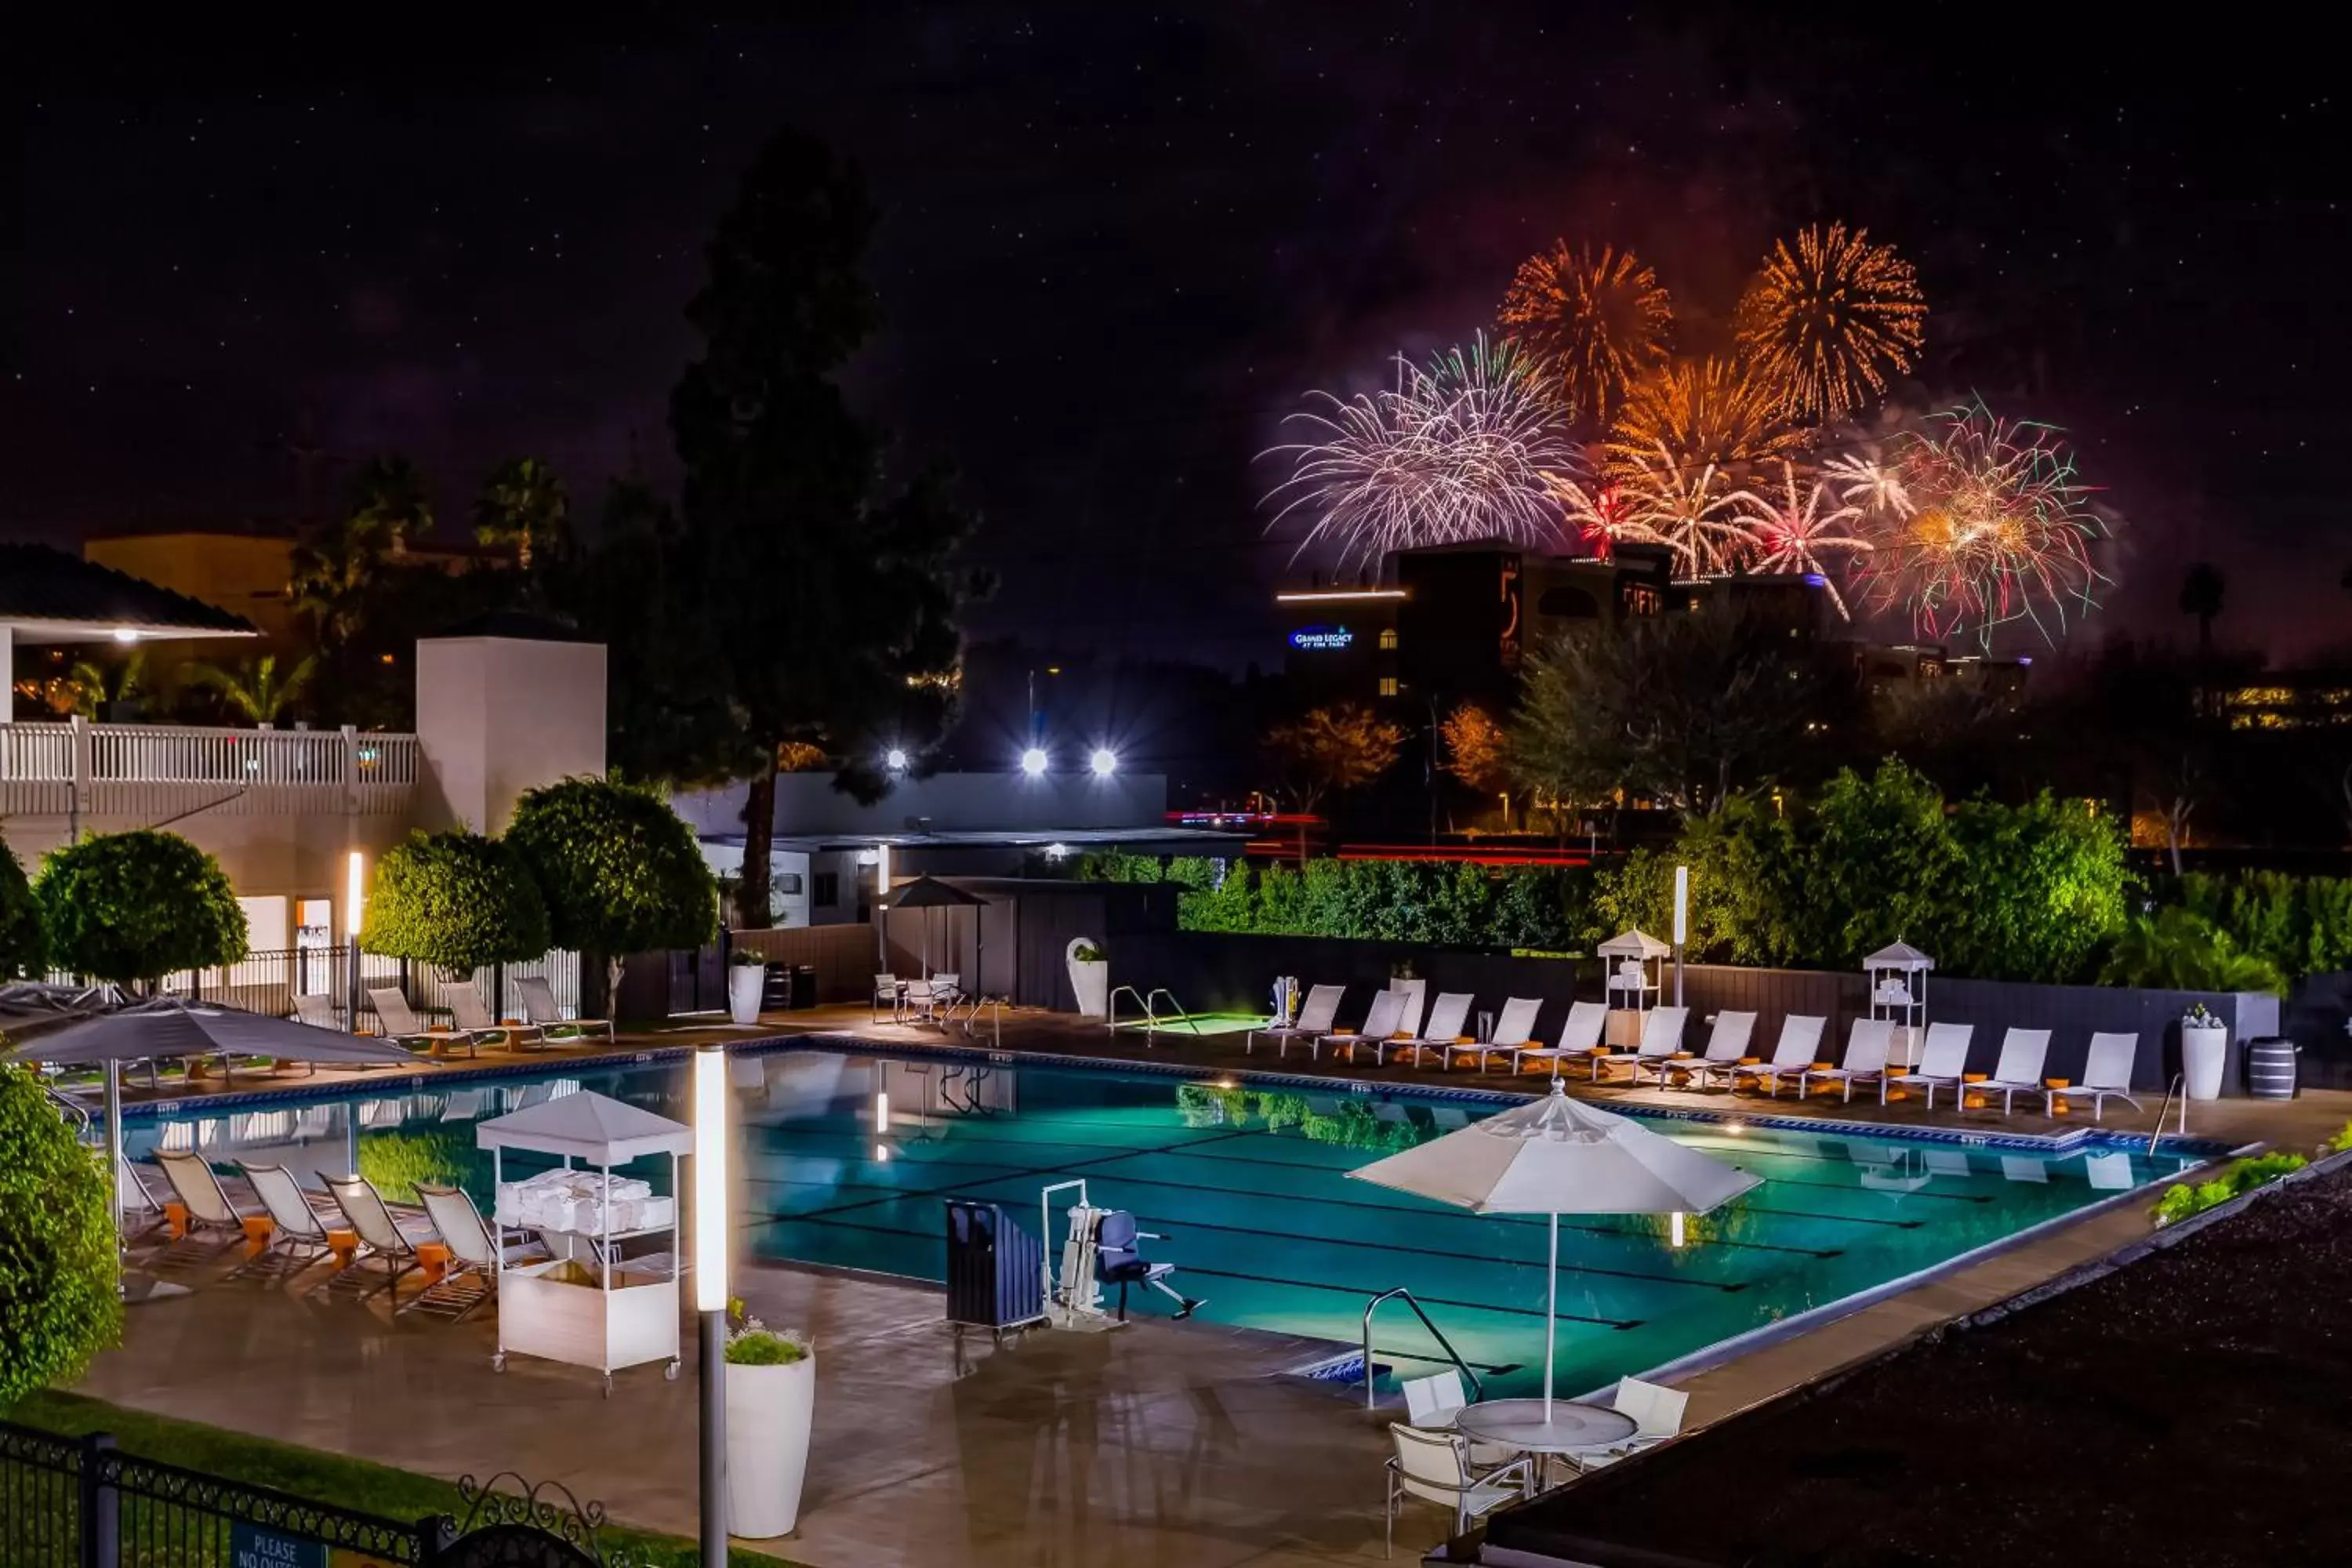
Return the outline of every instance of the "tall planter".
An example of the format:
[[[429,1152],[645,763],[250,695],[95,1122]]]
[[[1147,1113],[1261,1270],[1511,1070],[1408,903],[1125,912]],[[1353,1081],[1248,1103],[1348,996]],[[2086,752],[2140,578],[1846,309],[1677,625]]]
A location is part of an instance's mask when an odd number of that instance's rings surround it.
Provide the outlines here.
[[[2220,1024],[2200,1026],[2184,1026],[2180,1030],[2182,1067],[2188,1097],[2195,1100],[2212,1100],[2221,1098],[2226,1058],[2227,1028]]]
[[[765,966],[758,963],[731,963],[729,967],[728,992],[730,1017],[735,1024],[747,1026],[758,1024],[765,981]]]
[[[1103,958],[1081,959],[1080,952],[1100,952],[1100,949],[1087,938],[1072,939],[1066,952],[1066,962],[1079,1016],[1087,1018],[1102,1018],[1108,1016],[1108,964]]]
[[[727,1363],[724,1374],[729,1531],[745,1539],[767,1539],[785,1535],[795,1530],[805,1473],[814,1407],[815,1357],[813,1352],[797,1362],[771,1365]]]

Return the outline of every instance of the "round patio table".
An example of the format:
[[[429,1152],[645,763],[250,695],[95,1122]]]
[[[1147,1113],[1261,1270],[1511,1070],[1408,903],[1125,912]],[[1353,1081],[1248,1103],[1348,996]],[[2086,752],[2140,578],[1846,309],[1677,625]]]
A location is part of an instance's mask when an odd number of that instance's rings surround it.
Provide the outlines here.
[[[1604,1448],[1635,1436],[1639,1426],[1633,1417],[1600,1405],[1554,1399],[1549,1421],[1545,1416],[1545,1402],[1539,1398],[1514,1398],[1465,1405],[1454,1414],[1454,1426],[1461,1434],[1495,1446],[1549,1458]]]

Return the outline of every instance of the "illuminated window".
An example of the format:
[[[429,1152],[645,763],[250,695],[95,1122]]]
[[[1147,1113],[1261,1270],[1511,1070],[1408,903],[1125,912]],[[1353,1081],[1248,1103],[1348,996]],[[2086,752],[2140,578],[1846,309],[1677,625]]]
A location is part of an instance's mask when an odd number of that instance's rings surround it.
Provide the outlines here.
[[[1379,635],[1378,647],[1381,651],[1392,651],[1398,647],[1398,633],[1394,627],[1381,629]]]
[[[1378,694],[1385,699],[1398,696],[1400,688],[1398,679],[1393,677],[1381,677],[1378,685]]]

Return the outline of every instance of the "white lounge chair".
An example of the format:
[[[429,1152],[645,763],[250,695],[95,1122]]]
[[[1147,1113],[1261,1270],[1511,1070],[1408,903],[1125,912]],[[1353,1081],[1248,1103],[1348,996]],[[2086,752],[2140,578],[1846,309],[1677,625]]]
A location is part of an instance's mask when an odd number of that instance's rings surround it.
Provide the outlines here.
[[[1936,1089],[1940,1086],[1958,1090],[1962,1083],[1974,1026],[1956,1023],[1937,1023],[1929,1025],[1917,1064],[1908,1070],[1883,1074],[1880,1082],[1881,1102],[1885,1105],[1891,1087],[1917,1088],[1924,1090],[1926,1109],[1933,1110]]]
[[[513,979],[526,1017],[541,1027],[543,1037],[551,1040],[564,1035],[583,1036],[598,1031],[611,1040],[615,1029],[611,1019],[567,1016],[555,997],[549,979],[541,976],[520,976]]]
[[[520,1049],[529,1042],[544,1042],[546,1030],[536,1023],[505,1025],[493,1016],[477,984],[470,982],[449,988],[449,1000],[452,1015],[457,1026],[478,1037],[491,1037],[506,1048]]]
[[[361,1300],[380,1293],[386,1294],[397,1309],[397,1287],[403,1277],[423,1267],[414,1240],[393,1216],[379,1192],[364,1176],[325,1177],[326,1188],[364,1249],[318,1288],[319,1292],[347,1295]],[[368,1285],[371,1275],[380,1279],[381,1284]]]
[[[1689,1397],[1687,1392],[1625,1376],[1621,1379],[1612,1401],[1612,1408],[1636,1420],[1636,1434],[1602,1450],[1581,1452],[1571,1457],[1580,1469],[1591,1469],[1670,1440],[1680,1435]]]
[[[1720,1079],[1727,1087],[1735,1087],[1741,1077],[1748,1077],[1769,1093],[1776,1093],[1780,1075],[1792,1075],[1810,1066],[1816,1057],[1826,1020],[1818,1016],[1786,1015],[1772,1057],[1768,1060],[1748,1056],[1728,1064],[1702,1060],[1689,1065],[1694,1079],[1702,1084],[1712,1079]]]
[[[229,1279],[257,1278],[275,1280],[291,1278],[319,1261],[330,1249],[329,1229],[311,1205],[298,1178],[281,1164],[258,1164],[239,1161],[238,1167],[264,1207],[271,1223],[271,1235],[262,1249],[230,1273]]]
[[[397,988],[370,988],[366,993],[372,1009],[377,1014],[383,1036],[404,1046],[413,1047],[415,1042],[424,1042],[428,1047],[436,1044],[463,1044],[471,1057],[478,1041],[472,1032],[425,1025],[415,1015],[404,994]]]
[[[1398,1039],[1410,1039],[1419,1036],[1427,1002],[1426,982],[1420,979],[1393,979],[1388,988],[1400,997],[1400,1010],[1391,1037]]]
[[[1518,1052],[1531,1042],[1541,1005],[1541,999],[1509,998],[1496,1020],[1492,1039],[1465,1045],[1457,1042],[1443,1048],[1444,1065],[1450,1070],[1457,1056],[1475,1056],[1478,1061],[1478,1070],[1486,1070],[1488,1057],[1496,1052]]]
[[[1555,1077],[1565,1061],[1580,1061],[1587,1065],[1589,1073],[1598,1071],[1594,1065],[1601,1058],[1598,1050],[1608,1011],[1604,1003],[1571,1002],[1556,1046],[1550,1047],[1524,1046],[1513,1053],[1513,1070],[1516,1075],[1528,1060],[1551,1061]]]
[[[1630,1080],[1638,1082],[1643,1066],[1669,1058],[1679,1050],[1689,1011],[1685,1006],[1654,1006],[1644,1015],[1643,1034],[1633,1057],[1597,1056],[1592,1062],[1594,1081],[1605,1082],[1613,1066],[1626,1065]]]
[[[1433,1049],[1440,1052],[1442,1061],[1444,1048],[1457,1044],[1465,1030],[1468,1014],[1475,996],[1469,993],[1440,993],[1429,1009],[1425,1028],[1411,1038],[1387,1041],[1386,1047],[1412,1053],[1414,1067],[1420,1066],[1423,1054]]]
[[[1661,1090],[1669,1087],[1670,1074],[1685,1072],[1694,1083],[1703,1084],[1706,1072],[1713,1068],[1734,1065],[1745,1058],[1758,1016],[1755,1012],[1725,1010],[1717,1013],[1704,1054],[1696,1058],[1672,1054],[1662,1057],[1646,1053],[1634,1058],[1633,1076],[1638,1082],[1644,1067],[1653,1073]],[[1653,1016],[1671,1009],[1654,1009]]]
[[[495,1301],[499,1261],[497,1239],[468,1195],[461,1188],[417,1183],[415,1190],[419,1201],[449,1254],[445,1274],[399,1309],[402,1313],[419,1310],[454,1321],[463,1319],[486,1302]],[[545,1248],[533,1242],[508,1247],[507,1262],[547,1256]]]
[[[1850,1102],[1854,1086],[1875,1084],[1883,1074],[1891,1047],[1895,1023],[1889,1019],[1857,1018],[1853,1023],[1843,1065],[1823,1068],[1809,1067],[1798,1073],[1799,1095],[1808,1094],[1813,1080],[1842,1083],[1843,1100]]]
[[[187,1151],[158,1150],[154,1158],[184,1215],[183,1234],[147,1263],[148,1271],[161,1275],[198,1268],[245,1240],[244,1220],[265,1212],[258,1204],[236,1204],[230,1199],[203,1155]]]
[[[117,1173],[126,1239],[141,1236],[164,1223],[166,1216],[163,1206],[127,1156],[117,1156]]]
[[[1362,1026],[1357,1030],[1342,1031],[1335,1030],[1309,1042],[1310,1058],[1318,1057],[1321,1044],[1332,1044],[1336,1057],[1344,1047],[1351,1063],[1355,1058],[1355,1049],[1360,1043],[1386,1042],[1396,1032],[1404,997],[1394,990],[1383,990],[1376,994]],[[1282,1050],[1286,1054],[1288,1042],[1285,1040]]]
[[[297,1021],[307,1026],[339,1032],[342,1029],[333,996],[322,994],[296,994],[293,998],[294,1011]]]
[[[1399,1384],[1405,1397],[1410,1425],[1423,1431],[1443,1432],[1453,1430],[1457,1414],[1466,1404],[1460,1372],[1449,1366],[1437,1373],[1422,1377],[1404,1380]],[[1508,1463],[1520,1456],[1519,1450],[1471,1439],[1468,1445],[1469,1460],[1474,1468],[1487,1469]]]
[[[1345,986],[1318,984],[1310,988],[1293,1024],[1249,1030],[1245,1037],[1245,1055],[1254,1051],[1255,1041],[1261,1037],[1286,1045],[1292,1039],[1318,1039],[1330,1031],[1345,993]]]
[[[2137,1055],[2138,1038],[2137,1033],[2098,1032],[2092,1037],[2081,1081],[2060,1090],[2044,1087],[2045,1114],[2053,1113],[2057,1100],[2087,1096],[2093,1100],[2095,1121],[2103,1121],[2104,1100],[2107,1098],[2121,1098],[2136,1110],[2142,1107],[2130,1091],[2131,1077]]]
[[[1529,1495],[1533,1489],[1532,1462],[1522,1458],[1485,1472],[1475,1468],[1469,1458],[1467,1439],[1456,1434],[1425,1431],[1394,1422],[1390,1426],[1395,1452],[1386,1463],[1388,1481],[1385,1512],[1388,1551],[1392,1556],[1394,1522],[1400,1500],[1410,1496],[1451,1509],[1454,1516],[1453,1536],[1465,1533],[1470,1521],[1504,1504]]]
[[[1990,1079],[1962,1084],[1962,1104],[1969,1095],[2001,1095],[2003,1115],[2011,1114],[2017,1093],[2042,1094],[2046,1089],[2042,1077],[2052,1030],[2011,1027],[2005,1035],[2000,1057]]]

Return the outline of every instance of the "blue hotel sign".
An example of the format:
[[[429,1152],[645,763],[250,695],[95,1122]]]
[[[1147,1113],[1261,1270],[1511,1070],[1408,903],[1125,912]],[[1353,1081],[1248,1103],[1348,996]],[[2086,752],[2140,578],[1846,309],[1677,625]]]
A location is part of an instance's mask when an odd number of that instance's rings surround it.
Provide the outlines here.
[[[233,1521],[230,1539],[229,1568],[329,1568],[329,1548],[326,1543],[299,1539],[246,1521]]]
[[[1347,649],[1354,639],[1352,632],[1344,626],[1312,626],[1291,632],[1288,639],[1292,647],[1304,651],[1323,651]]]

